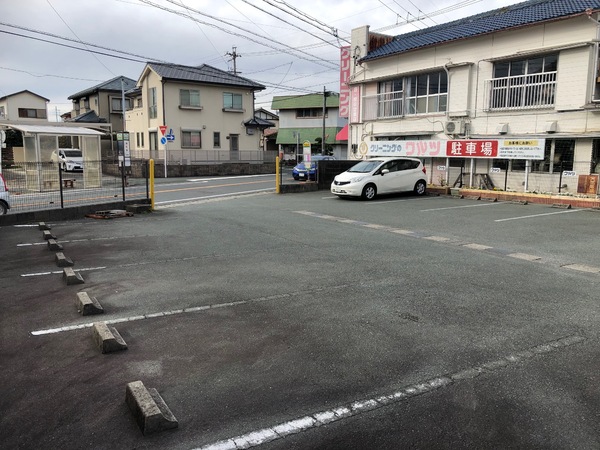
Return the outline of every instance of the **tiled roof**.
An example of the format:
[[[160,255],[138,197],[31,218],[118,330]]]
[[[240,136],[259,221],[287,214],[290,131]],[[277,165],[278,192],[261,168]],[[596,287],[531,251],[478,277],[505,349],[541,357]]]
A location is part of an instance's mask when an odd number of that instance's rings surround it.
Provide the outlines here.
[[[46,102],[50,102],[50,100],[37,94],[32,92],[28,90],[24,90],[17,92],[7,95],[0,97],[0,101],[4,100],[9,97],[18,95],[24,93],[28,93],[38,97],[46,101]]]
[[[323,106],[323,94],[309,94],[305,95],[283,96],[273,96],[271,108],[274,110],[295,109],[304,108],[318,108]],[[334,93],[326,98],[326,107],[335,108],[339,107],[339,94]]]
[[[123,85],[125,91],[136,87],[136,81],[124,76],[117,76],[117,77],[99,84],[90,88],[85,89],[68,97],[69,100],[76,99],[92,94],[99,91],[121,91],[121,79],[123,78],[124,82]]]
[[[248,79],[232,73],[221,70],[205,64],[198,67],[159,63],[152,62],[147,65],[161,77],[167,79],[183,81],[188,81],[206,84],[214,84],[232,86],[247,88],[254,90],[262,90],[266,88],[265,86]]]
[[[367,61],[437,44],[478,36],[517,27],[525,26],[541,22],[562,19],[570,16],[583,14],[589,9],[595,11],[600,10],[600,0],[530,0],[461,19],[444,24],[396,36],[391,42],[382,46],[367,54],[361,61]]]

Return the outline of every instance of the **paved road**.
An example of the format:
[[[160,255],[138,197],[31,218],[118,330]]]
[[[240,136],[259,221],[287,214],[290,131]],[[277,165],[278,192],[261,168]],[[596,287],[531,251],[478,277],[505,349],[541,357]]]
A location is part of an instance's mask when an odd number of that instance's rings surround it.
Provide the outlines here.
[[[51,224],[55,233],[86,284],[66,287],[39,230],[33,227],[0,227],[0,246],[3,251],[0,315],[0,441],[5,448],[147,448],[151,449],[242,448],[253,445],[266,449],[526,448],[591,449],[600,447],[598,352],[600,249],[599,212],[432,197],[396,196],[369,202],[338,200],[322,192],[279,195],[268,193],[165,204],[156,213],[108,221],[84,220]],[[126,383],[139,380],[158,390],[180,422],[177,430],[142,436],[124,401]],[[123,353],[102,355],[94,346],[89,328],[92,318],[78,316],[73,302],[78,290],[96,296],[106,310],[103,320],[112,321],[130,347]]]

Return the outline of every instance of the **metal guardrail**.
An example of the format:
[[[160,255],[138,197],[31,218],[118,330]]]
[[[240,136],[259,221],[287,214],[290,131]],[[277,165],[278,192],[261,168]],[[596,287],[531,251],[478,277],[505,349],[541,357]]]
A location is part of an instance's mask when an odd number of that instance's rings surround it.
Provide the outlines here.
[[[45,162],[22,162],[3,168],[2,174],[10,194],[10,213],[62,208],[108,202],[141,199],[147,199],[149,195],[147,161],[132,161],[132,166],[122,169],[116,162],[108,161],[85,161],[85,170],[77,172],[69,172],[61,170],[57,164]]]

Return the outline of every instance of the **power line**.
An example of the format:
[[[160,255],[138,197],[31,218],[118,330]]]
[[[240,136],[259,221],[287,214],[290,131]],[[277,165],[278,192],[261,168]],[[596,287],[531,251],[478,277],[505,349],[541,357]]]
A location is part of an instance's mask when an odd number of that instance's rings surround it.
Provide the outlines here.
[[[259,41],[248,36],[229,30],[217,26],[217,25],[194,18],[192,19],[188,16],[182,15],[185,17],[211,27],[218,29],[229,34],[249,40],[263,46],[289,54],[289,52],[284,52],[283,49],[275,47],[267,43]],[[237,28],[242,31],[266,40],[267,38],[244,28],[238,27],[231,23],[202,12],[192,8],[188,8],[195,13],[212,19],[225,24],[229,26]],[[182,16],[181,11],[174,10],[152,2],[149,0],[138,0],[141,2],[150,5],[167,12]],[[295,49],[288,45],[273,39],[269,39],[274,42],[294,52],[313,57],[315,55],[311,55],[303,51]],[[304,57],[296,55],[296,56],[309,61],[332,68],[336,68],[328,61],[318,58],[317,61],[313,61],[309,60]],[[166,0],[167,2],[175,4],[174,0]]]

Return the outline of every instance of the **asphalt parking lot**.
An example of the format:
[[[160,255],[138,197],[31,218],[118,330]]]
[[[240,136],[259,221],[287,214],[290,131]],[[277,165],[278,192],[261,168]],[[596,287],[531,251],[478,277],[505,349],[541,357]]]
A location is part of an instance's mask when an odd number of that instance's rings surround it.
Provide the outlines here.
[[[267,449],[518,448],[591,449],[600,447],[599,295],[600,261],[599,212],[440,197],[394,196],[370,202],[334,199],[326,192],[280,195],[270,193],[198,202],[158,209],[155,213],[111,220],[87,219],[50,223],[52,232],[86,283],[68,286],[37,225],[0,227],[2,282],[0,286],[0,446],[4,448],[129,449],[263,448]],[[126,384],[138,380],[158,391],[178,421],[178,429],[143,435],[125,401]],[[124,351],[102,355],[92,339],[91,324],[103,320],[115,327],[129,347]],[[104,309],[103,315],[81,316],[74,305],[78,291],[97,298]]]

